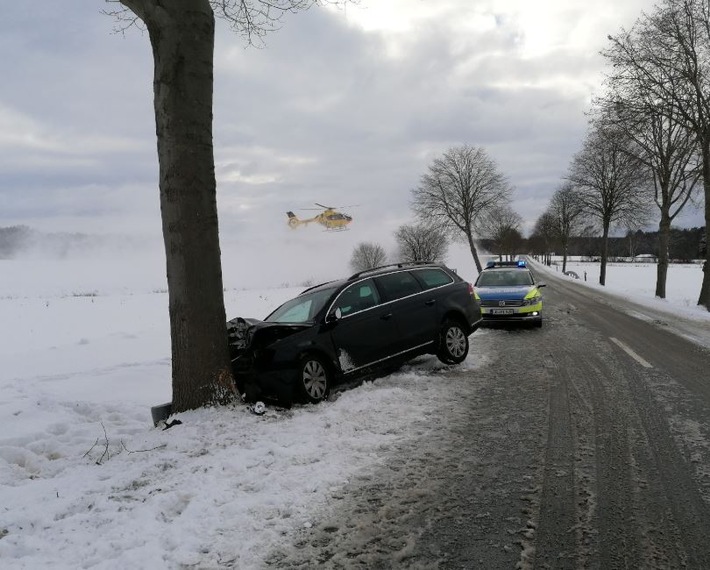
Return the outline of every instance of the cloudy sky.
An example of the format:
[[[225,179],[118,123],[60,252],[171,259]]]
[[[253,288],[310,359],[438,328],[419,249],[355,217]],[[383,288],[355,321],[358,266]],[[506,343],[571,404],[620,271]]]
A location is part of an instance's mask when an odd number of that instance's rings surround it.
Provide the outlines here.
[[[410,219],[410,192],[431,161],[453,145],[483,145],[515,186],[515,206],[529,229],[548,204],[584,134],[590,96],[600,85],[603,62],[598,54],[609,34],[631,24],[650,0],[364,0],[346,10],[314,9],[287,18],[281,30],[268,36],[264,48],[250,48],[222,22],[218,24],[215,64],[214,132],[221,230],[224,244],[310,251],[322,246],[348,258],[353,245],[364,240],[379,241],[389,249],[393,246],[392,232]],[[51,0],[6,3],[0,23],[0,78],[0,226],[24,224],[43,231],[127,232],[158,237],[159,227],[155,130],[152,112],[152,63],[148,35],[132,29],[124,35],[113,33],[115,22],[100,12],[107,6],[102,0],[73,0],[69,5]],[[286,226],[287,209],[306,216],[315,202],[341,207],[355,217],[350,231],[334,236],[313,226],[293,231]]]

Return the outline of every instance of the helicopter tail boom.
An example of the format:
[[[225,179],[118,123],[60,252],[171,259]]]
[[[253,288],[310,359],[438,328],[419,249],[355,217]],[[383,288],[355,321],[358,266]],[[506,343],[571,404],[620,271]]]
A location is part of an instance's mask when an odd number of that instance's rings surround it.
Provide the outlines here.
[[[296,216],[292,211],[287,211],[288,221],[288,225],[293,229],[294,229],[301,225],[306,225],[315,220],[315,218],[307,219],[301,219]]]

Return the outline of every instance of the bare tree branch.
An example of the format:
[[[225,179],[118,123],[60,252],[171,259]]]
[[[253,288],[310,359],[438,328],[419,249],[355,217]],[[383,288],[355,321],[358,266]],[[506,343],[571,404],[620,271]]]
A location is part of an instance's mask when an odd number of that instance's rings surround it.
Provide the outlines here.
[[[395,238],[397,242],[400,261],[405,262],[416,262],[421,261],[444,262],[448,246],[448,241],[445,232],[436,226],[421,223],[414,225],[403,225],[398,228],[395,234]]]
[[[126,446],[122,439],[120,442],[123,450],[125,450],[128,454],[139,453],[143,453],[158,450],[163,449],[167,447],[167,444],[162,444],[152,448],[147,449],[133,450],[129,450]]]
[[[520,230],[522,222],[522,217],[508,205],[504,204],[490,209],[486,214],[482,216],[480,223],[480,235],[492,241],[493,245],[491,252],[502,256],[508,256],[512,259],[515,254],[520,253],[520,248],[523,242],[522,234]]]
[[[554,229],[562,249],[563,261],[562,272],[566,272],[568,250],[570,239],[576,235],[581,231],[584,221],[584,204],[570,183],[565,183],[556,191],[551,200],[550,206],[548,210],[554,224]]]
[[[650,176],[646,167],[628,151],[629,140],[621,131],[598,123],[593,123],[581,151],[574,156],[567,179],[573,184],[586,213],[600,221],[603,233],[600,279],[600,285],[605,284],[609,232],[613,225],[643,222],[647,220],[650,212],[648,196]]]
[[[700,157],[705,205],[705,235],[710,237],[710,7],[707,0],[662,0],[651,13],[643,14],[631,29],[610,37],[611,47],[603,53],[613,67],[612,76],[615,84],[625,91],[637,92],[636,85],[642,86],[645,98],[663,112],[666,118],[678,122],[691,132]],[[698,303],[710,310],[710,252],[705,252],[705,270]],[[683,206],[684,197],[678,197],[676,209]],[[657,293],[663,292],[657,286]]]
[[[435,159],[421,179],[419,186],[412,191],[413,197],[412,207],[417,217],[428,224],[435,224],[448,231],[452,236],[465,239],[468,243],[478,271],[482,269],[475,243],[479,223],[484,215],[492,209],[509,202],[512,190],[507,180],[483,148],[466,146],[452,148],[445,152],[442,157]]]
[[[234,32],[244,38],[249,45],[263,46],[265,36],[280,29],[284,20],[287,15],[307,10],[314,6],[330,5],[339,7],[344,6],[348,3],[358,3],[360,0],[208,0],[217,18],[224,20]],[[146,22],[146,18],[150,17],[151,5],[155,4],[155,0],[104,0],[111,4],[121,4],[124,8],[103,11],[117,20],[117,32],[123,32],[134,26],[142,28],[140,22]]]
[[[375,268],[383,265],[386,260],[386,254],[384,248],[378,244],[369,242],[361,242],[354,249],[350,262],[351,269],[355,272],[359,272]]]

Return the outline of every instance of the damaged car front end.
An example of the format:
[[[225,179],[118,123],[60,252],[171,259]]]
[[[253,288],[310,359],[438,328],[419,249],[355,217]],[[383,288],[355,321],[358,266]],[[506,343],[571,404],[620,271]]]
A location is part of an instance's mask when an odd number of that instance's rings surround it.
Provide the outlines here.
[[[299,333],[307,332],[312,325],[306,324],[292,324],[272,323],[239,317],[228,322],[227,327],[230,356],[236,383],[239,390],[249,402],[261,400],[275,400],[287,405],[294,400],[294,388],[298,374],[297,365],[299,358],[298,351],[312,343],[299,337]]]
[[[236,318],[227,323],[228,340],[231,360],[237,388],[247,401],[274,400],[288,406],[294,401],[317,402],[327,397],[336,369],[333,359],[334,350],[328,334],[323,330],[329,327],[322,323],[326,304],[331,298],[336,288],[330,284],[325,284],[306,291],[297,297],[283,304],[263,320]]]

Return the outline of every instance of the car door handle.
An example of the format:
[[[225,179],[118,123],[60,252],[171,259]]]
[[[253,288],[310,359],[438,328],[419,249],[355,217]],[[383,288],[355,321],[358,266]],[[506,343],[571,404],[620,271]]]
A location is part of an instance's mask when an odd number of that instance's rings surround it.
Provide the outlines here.
[[[436,300],[435,299],[432,299],[425,301],[425,305],[427,306],[431,306],[435,304]]]
[[[389,313],[384,314],[379,317],[383,320],[388,320],[393,316],[391,312]]]

